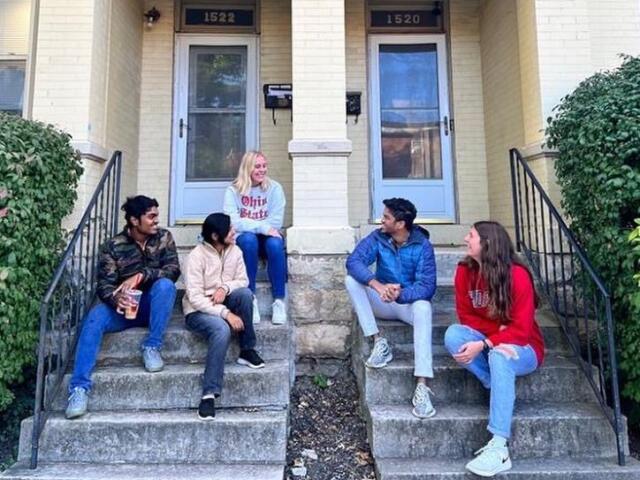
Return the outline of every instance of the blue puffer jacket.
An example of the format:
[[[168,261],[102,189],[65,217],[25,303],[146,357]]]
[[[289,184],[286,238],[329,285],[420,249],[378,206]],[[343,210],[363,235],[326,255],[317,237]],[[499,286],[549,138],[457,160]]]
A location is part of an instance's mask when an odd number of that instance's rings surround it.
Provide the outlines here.
[[[360,283],[366,285],[374,278],[383,283],[397,283],[401,285],[401,293],[396,302],[402,304],[410,303],[420,300],[431,300],[436,290],[436,268],[434,252],[431,243],[418,227],[414,227],[411,232],[408,241],[399,248],[395,246],[391,237],[379,230],[374,231],[360,242],[346,261],[347,273]],[[372,273],[369,266],[376,261],[376,274]]]

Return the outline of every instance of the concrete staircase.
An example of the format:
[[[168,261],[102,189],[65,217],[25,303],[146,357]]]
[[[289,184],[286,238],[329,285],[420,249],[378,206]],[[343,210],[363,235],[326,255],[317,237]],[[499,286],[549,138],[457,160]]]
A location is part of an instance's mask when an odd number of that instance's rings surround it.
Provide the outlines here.
[[[263,320],[256,328],[258,350],[267,363],[265,369],[255,370],[235,364],[238,353],[237,340],[228,352],[224,389],[214,421],[200,422],[195,409],[200,401],[206,343],[186,329],[179,300],[166,334],[163,355],[166,365],[162,372],[152,374],[144,371],[138,348],[146,330],[137,328],[106,336],[99,357],[99,364],[93,375],[94,385],[89,404],[89,413],[80,419],[69,421],[64,418],[67,397],[57,399],[40,441],[39,465],[36,470],[28,470],[32,419],[26,419],[22,424],[18,463],[2,476],[9,479],[94,480],[102,479],[137,480],[219,479],[224,480],[240,479],[283,480],[288,432],[288,413],[290,389],[294,376],[294,351],[291,325],[275,326],[270,323],[270,293],[263,283],[258,293]]]
[[[456,364],[446,353],[443,344],[444,333],[448,325],[456,322],[452,285],[445,280],[433,301],[434,312],[433,329],[435,379],[431,385],[436,397],[432,399],[437,412],[436,416],[422,421],[412,415],[410,402],[414,387],[412,328],[398,321],[379,321],[379,325],[393,348],[394,360],[385,368],[378,370],[365,368],[364,364],[371,347],[355,324],[352,361],[361,393],[362,412],[367,422],[369,440],[379,480],[446,480],[479,478],[465,471],[464,466],[491,436],[486,429],[488,417],[488,394],[474,377]],[[538,311],[538,319],[546,340],[547,356],[544,365],[532,375],[518,379],[516,408],[513,423],[513,438],[510,448],[514,467],[500,476],[507,479],[582,480],[592,479],[627,480],[640,478],[640,464],[627,456],[627,467],[618,467],[616,460],[615,437],[584,376],[572,359],[560,328],[550,314],[544,311]]]

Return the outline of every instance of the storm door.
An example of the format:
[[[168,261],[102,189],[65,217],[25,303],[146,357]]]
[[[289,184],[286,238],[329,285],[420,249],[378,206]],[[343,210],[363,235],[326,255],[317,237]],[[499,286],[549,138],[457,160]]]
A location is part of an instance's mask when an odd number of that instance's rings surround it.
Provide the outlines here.
[[[422,35],[371,35],[369,42],[371,132],[372,180],[373,190],[372,217],[380,220],[383,207],[381,200],[392,197],[405,197],[416,205],[419,221],[450,222],[455,221],[454,195],[445,36],[441,34]]]
[[[258,145],[257,135],[256,76],[256,39],[248,36],[208,37],[186,35],[178,37],[176,52],[176,80],[174,102],[172,182],[172,223],[190,223],[202,220],[209,213],[222,210],[224,191],[236,174],[243,154],[247,149],[256,149]]]

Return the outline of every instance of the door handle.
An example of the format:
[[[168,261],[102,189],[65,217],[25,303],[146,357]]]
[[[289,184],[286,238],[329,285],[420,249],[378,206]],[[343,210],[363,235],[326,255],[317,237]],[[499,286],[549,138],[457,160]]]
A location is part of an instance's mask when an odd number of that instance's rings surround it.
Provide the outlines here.
[[[183,130],[189,130],[189,128],[182,118],[180,118],[179,123],[179,138],[182,138],[183,136]]]
[[[444,116],[443,122],[444,126],[444,132],[445,136],[449,136],[449,120],[448,116]]]

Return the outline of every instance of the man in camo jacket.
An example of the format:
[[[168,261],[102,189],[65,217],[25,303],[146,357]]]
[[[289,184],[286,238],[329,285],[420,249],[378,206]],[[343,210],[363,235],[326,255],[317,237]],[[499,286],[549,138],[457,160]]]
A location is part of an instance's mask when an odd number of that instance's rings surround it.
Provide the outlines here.
[[[180,271],[175,243],[170,232],[158,227],[158,204],[156,200],[141,195],[128,198],[122,207],[127,224],[122,232],[111,239],[101,248],[98,267],[97,294],[100,302],[92,308],[84,319],[76,353],[74,370],[69,386],[69,397],[66,417],[70,419],[84,415],[87,411],[88,397],[92,385],[91,378],[104,333],[118,332],[133,327],[149,327],[149,333],[141,345],[143,363],[148,372],[162,371],[164,364],[160,354],[164,333],[171,316],[176,295],[175,282],[180,275]],[[128,292],[135,289],[142,290],[142,294],[135,318],[127,319],[124,312],[133,305]]]

